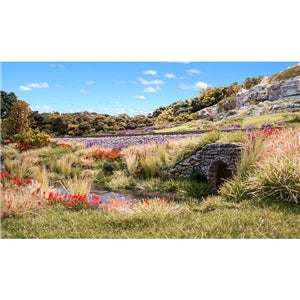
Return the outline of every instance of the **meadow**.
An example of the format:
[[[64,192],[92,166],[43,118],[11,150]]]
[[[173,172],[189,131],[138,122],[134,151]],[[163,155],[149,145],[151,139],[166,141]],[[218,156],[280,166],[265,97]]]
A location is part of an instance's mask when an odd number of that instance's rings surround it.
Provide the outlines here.
[[[190,137],[139,146],[119,147],[113,149],[79,143],[54,143],[39,148],[25,149],[14,143],[9,143],[1,148],[4,170],[1,171],[1,238],[299,238],[300,234],[299,202],[300,198],[300,161],[299,157],[300,131],[296,128],[263,128],[257,131],[225,133],[213,130],[198,137]],[[245,146],[238,168],[237,174],[220,187],[218,196],[211,195],[207,179],[194,173],[190,178],[172,178],[169,173],[169,169],[205,145],[218,142],[243,142]],[[129,191],[131,199],[113,196],[105,200],[95,189],[116,192]]]

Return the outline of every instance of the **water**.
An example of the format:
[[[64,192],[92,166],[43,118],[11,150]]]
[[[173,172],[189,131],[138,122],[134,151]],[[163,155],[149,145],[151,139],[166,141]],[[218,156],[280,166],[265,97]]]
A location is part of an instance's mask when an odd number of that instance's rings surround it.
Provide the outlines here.
[[[108,204],[108,200],[110,199],[114,199],[116,198],[123,201],[128,201],[132,199],[132,195],[131,197],[129,194],[113,192],[104,190],[91,189],[93,190],[90,190],[89,197],[87,198],[91,199],[91,194],[95,194],[100,196],[100,199],[103,200],[103,204]],[[58,191],[63,194],[70,193],[69,191],[62,186],[61,186],[57,188]]]
[[[107,191],[103,190],[96,190],[94,189],[90,191],[90,195],[92,194],[96,194],[100,196],[100,197],[103,201],[103,204],[108,204],[108,200],[111,199],[115,199],[115,198],[125,201],[123,200],[127,201],[132,199],[132,197],[127,194],[112,192]]]

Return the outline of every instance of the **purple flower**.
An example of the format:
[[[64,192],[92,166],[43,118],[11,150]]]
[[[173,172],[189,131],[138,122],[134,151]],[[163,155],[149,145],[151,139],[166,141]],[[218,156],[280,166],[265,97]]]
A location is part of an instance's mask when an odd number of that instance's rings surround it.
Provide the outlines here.
[[[276,125],[281,126],[285,126],[286,124],[286,122],[282,121],[278,121],[277,120]]]
[[[262,130],[263,129],[272,127],[273,124],[270,122],[268,122],[261,125]]]
[[[234,129],[239,129],[241,126],[242,125],[238,123],[234,123],[233,126]]]
[[[208,121],[212,121],[213,120],[213,116],[210,115],[206,117],[205,120]]]
[[[254,127],[254,125],[252,124],[247,124],[249,125],[245,125],[244,128],[244,129],[249,130],[253,129]]]

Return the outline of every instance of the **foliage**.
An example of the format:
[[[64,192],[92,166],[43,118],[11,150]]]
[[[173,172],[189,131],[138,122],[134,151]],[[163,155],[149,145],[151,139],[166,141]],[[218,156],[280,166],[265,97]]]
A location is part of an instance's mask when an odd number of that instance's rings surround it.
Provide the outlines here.
[[[29,128],[21,131],[18,134],[14,135],[15,140],[19,142],[21,145],[38,148],[50,145],[51,141],[50,138],[52,137],[45,132],[39,130],[39,128],[33,129]]]
[[[29,122],[28,118],[31,111],[29,104],[24,101],[20,100],[18,100],[12,104],[11,111],[9,116],[3,120],[2,129],[4,133],[11,137],[23,130],[27,130],[29,127]]]
[[[9,93],[4,92],[6,91],[1,90],[1,119],[7,118],[9,115],[13,104],[17,101],[17,97],[16,96],[13,92]]]
[[[92,151],[87,154],[86,157],[86,158],[90,158],[91,157],[95,159],[96,160],[105,160],[105,159],[113,161],[118,160],[120,160],[120,150],[118,149],[114,149],[109,151],[98,149],[93,151]]]
[[[249,90],[250,89],[256,85],[260,83],[263,78],[263,76],[261,75],[257,77],[251,77],[253,78],[247,77],[244,81],[244,87]]]
[[[194,170],[191,175],[190,178],[194,181],[198,182],[202,182],[207,183],[208,181],[206,174],[201,170]]]

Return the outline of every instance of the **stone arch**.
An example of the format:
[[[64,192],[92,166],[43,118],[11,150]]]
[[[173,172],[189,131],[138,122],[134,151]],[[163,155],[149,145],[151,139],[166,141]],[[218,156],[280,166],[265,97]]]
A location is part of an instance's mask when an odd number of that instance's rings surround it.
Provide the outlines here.
[[[212,163],[208,171],[208,178],[212,193],[217,194],[217,192],[219,188],[225,180],[230,178],[234,175],[231,169],[228,164],[221,159],[218,159]]]

